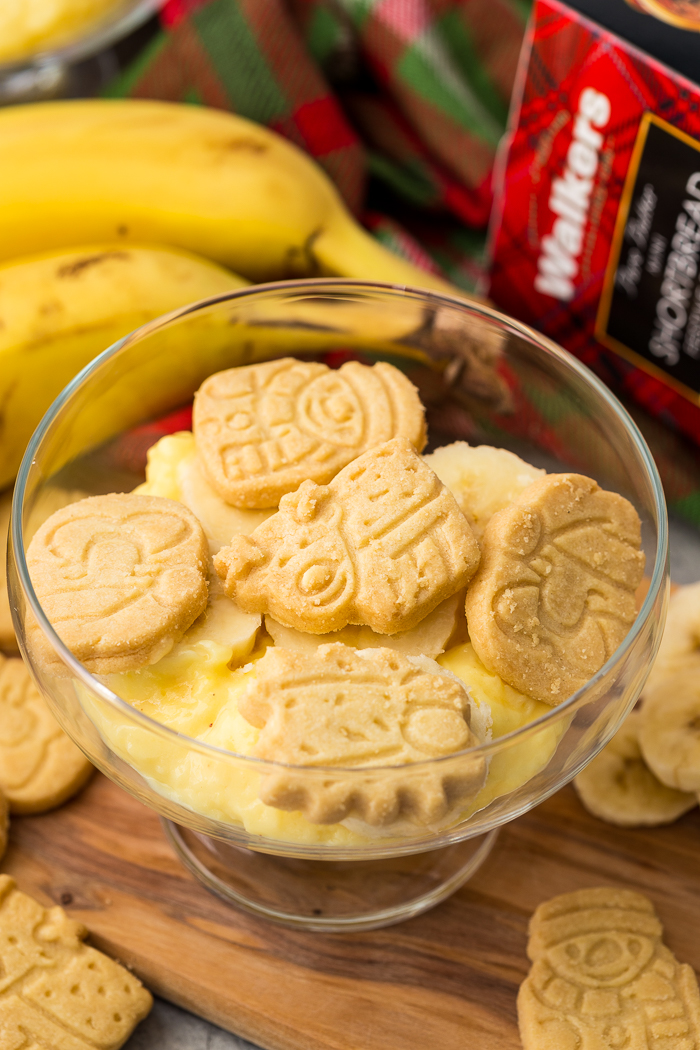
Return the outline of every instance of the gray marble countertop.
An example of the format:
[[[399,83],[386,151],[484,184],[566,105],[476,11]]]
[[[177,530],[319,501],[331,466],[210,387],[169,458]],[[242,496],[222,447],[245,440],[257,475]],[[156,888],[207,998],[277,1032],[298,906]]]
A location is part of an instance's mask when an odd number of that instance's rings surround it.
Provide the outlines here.
[[[253,1045],[161,1000],[156,1000],[152,1013],[139,1027],[125,1046],[123,1050],[258,1050]],[[690,583],[700,579],[700,535],[694,527],[678,520],[672,520],[670,527],[671,575],[676,583]]]

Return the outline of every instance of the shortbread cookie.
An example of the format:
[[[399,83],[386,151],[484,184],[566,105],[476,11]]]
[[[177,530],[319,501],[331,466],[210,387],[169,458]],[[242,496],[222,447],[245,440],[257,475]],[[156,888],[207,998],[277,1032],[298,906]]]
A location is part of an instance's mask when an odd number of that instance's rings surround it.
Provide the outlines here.
[[[592,814],[609,823],[626,827],[656,826],[671,823],[698,804],[695,794],[681,792],[668,787],[657,778],[644,761],[639,743],[641,712],[633,711],[609,743],[572,781],[583,804]]]
[[[424,768],[426,760],[449,755],[480,743],[470,728],[469,695],[460,681],[426,658],[408,658],[388,649],[355,650],[338,643],[321,646],[315,653],[295,652],[272,646],[256,665],[249,684],[238,700],[239,711],[248,722],[262,730],[252,754],[265,760],[310,768],[308,774],[291,769],[263,775],[259,796],[267,804],[283,810],[300,810],[313,823],[335,823],[352,814],[372,825],[388,825],[403,816],[425,824],[440,819],[454,804],[477,791],[484,781],[485,763],[481,756],[470,756]],[[361,777],[329,773],[331,767],[348,768],[398,766],[396,770]],[[315,774],[311,767],[325,767]],[[422,763],[416,769],[405,764]]]
[[[138,1023],[148,1015],[153,998],[133,974],[104,954],[82,943],[88,932],[82,924],[69,918],[60,907],[46,908],[34,899],[18,890],[10,876],[0,875],[0,1042],[4,1050],[117,1050],[126,1042]]]
[[[6,571],[7,545],[12,499],[12,490],[10,489],[0,494],[0,649],[9,652],[16,652],[18,648],[14,631],[10,609]]]
[[[633,506],[619,494],[601,490],[594,480],[575,474],[549,475],[529,486],[512,505],[493,516],[483,537],[481,565],[467,592],[466,609],[470,639],[483,664],[521,692],[550,704],[559,704],[585,684],[601,668],[623,641],[636,616],[635,591],[641,580],[644,566],[640,520]]]
[[[203,530],[194,515],[177,501],[128,493],[89,497],[54,513],[40,528],[28,547],[27,562],[34,587],[46,615],[66,645],[89,670],[101,674],[133,669],[160,660],[206,607],[208,590],[207,575],[208,546]],[[38,625],[29,622],[30,642],[45,663],[61,666],[39,634]]]
[[[282,625],[269,616],[265,618],[265,626],[275,645],[294,650],[310,652],[315,651],[319,645],[338,642],[356,649],[379,648],[388,648],[409,656],[424,656],[435,658],[444,652],[450,645],[466,639],[466,620],[464,612],[464,592],[459,592],[444,601],[414,628],[394,635],[382,635],[365,626],[348,626],[339,631],[322,635],[308,634]]]
[[[397,436],[405,437],[421,452],[426,440],[424,410],[415,387],[399,370],[384,362],[368,367],[352,361],[333,371],[323,364],[288,358],[235,368],[208,377],[194,398],[193,427],[198,450],[206,474],[219,495],[233,506],[253,508],[276,507],[284,494],[296,490],[305,479],[321,484],[330,482],[337,472],[366,450]]]
[[[662,928],[650,900],[634,891],[609,888],[596,888],[565,894],[539,906],[531,919],[528,953],[533,965],[518,994],[518,1017],[523,1050],[648,1050],[696,1050],[700,1045],[700,996],[693,968],[679,962],[661,940]]]
[[[78,748],[63,732],[53,717],[21,658],[5,658],[0,654],[0,789],[8,798],[12,812],[22,814],[43,812],[62,804],[85,784],[93,771],[93,767]]]
[[[488,522],[495,513],[508,506],[530,485],[544,476],[546,471],[534,467],[505,449],[488,446],[471,446],[465,442],[460,441],[437,449],[423,458],[453,494],[471,526],[477,540],[481,541]]]
[[[213,559],[217,571],[225,583],[225,591],[246,611],[267,613],[284,625],[316,635],[338,630],[349,624],[363,624],[384,635],[412,629],[442,601],[466,585],[479,563],[479,550],[469,526],[454,499],[405,438],[397,438],[364,454],[338,474],[328,487],[308,481],[282,499],[279,510],[248,537],[238,536]]]

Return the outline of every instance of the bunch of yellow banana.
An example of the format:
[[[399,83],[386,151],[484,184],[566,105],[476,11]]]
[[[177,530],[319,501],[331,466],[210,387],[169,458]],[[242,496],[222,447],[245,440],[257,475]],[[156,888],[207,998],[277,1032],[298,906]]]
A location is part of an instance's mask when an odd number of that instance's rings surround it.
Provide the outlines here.
[[[210,258],[255,282],[305,276],[332,275],[410,284],[454,292],[453,287],[393,255],[359,227],[347,211],[332,183],[305,153],[266,128],[221,110],[143,100],[79,100],[0,109],[0,259],[94,242],[169,244]]]
[[[41,417],[64,386],[97,354],[144,322],[196,300],[242,288],[248,283],[213,263],[184,252],[162,249],[95,245],[81,250],[31,257],[0,267],[0,490],[13,480],[30,436]]]
[[[390,253],[363,230],[348,213],[329,179],[306,154],[268,129],[231,114],[206,108],[138,100],[80,100],[0,108],[0,263],[0,372],[0,489],[13,479],[28,439],[44,411],[66,383],[101,350],[142,323],[179,306],[243,286],[247,282],[224,269],[223,265],[255,282],[303,276],[331,275],[414,285],[460,294],[456,289]],[[408,306],[399,322],[377,316],[376,338],[396,338],[422,326],[423,313]],[[323,303],[307,307],[323,314]]]

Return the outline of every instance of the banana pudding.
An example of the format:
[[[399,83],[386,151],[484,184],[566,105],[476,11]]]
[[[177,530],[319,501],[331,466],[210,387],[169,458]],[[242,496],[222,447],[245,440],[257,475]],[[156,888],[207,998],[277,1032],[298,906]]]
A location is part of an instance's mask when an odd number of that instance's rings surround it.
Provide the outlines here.
[[[119,659],[101,678],[124,701],[186,740],[250,760],[239,764],[214,763],[205,746],[186,750],[164,735],[155,740],[94,699],[84,699],[105,743],[160,793],[197,813],[243,827],[252,835],[306,844],[352,845],[378,836],[399,837],[451,826],[528,782],[548,765],[568,721],[542,724],[490,757],[489,743],[537,721],[603,666],[629,628],[629,607],[643,570],[638,516],[628,501],[575,474],[549,475],[503,450],[457,443],[421,457],[426,438],[422,406],[415,389],[393,365],[345,365],[338,371],[284,359],[221,372],[207,379],[195,399],[194,431],[164,436],[149,452],[145,484],[128,496],[100,497],[112,517],[106,524],[82,501],[45,523],[27,553],[39,595],[49,574],[51,600],[62,610],[70,594],[71,648],[93,646],[95,659]],[[144,631],[133,626],[150,602],[160,606]],[[113,623],[130,624],[115,654]]]
[[[114,12],[128,8],[124,0],[22,0],[17,2],[0,4],[0,62],[17,62],[38,53],[43,53],[71,43],[93,30]]]

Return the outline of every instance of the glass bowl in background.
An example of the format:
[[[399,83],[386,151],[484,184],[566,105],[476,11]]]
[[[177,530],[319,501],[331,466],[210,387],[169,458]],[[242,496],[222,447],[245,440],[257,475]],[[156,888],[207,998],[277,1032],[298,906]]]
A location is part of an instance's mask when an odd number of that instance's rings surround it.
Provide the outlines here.
[[[70,89],[70,67],[103,51],[138,28],[161,7],[164,0],[114,0],[104,13],[74,32],[61,35],[55,34],[44,42],[40,43],[31,51],[6,60],[0,59],[0,106],[63,97]]]
[[[183,861],[205,884],[230,901],[277,921],[312,929],[333,930],[382,926],[425,910],[459,887],[486,857],[498,828],[532,808],[570,780],[609,740],[638,698],[661,637],[668,591],[666,511],[660,480],[645,441],[619,402],[586,368],[541,335],[489,308],[431,293],[351,281],[323,280],[260,286],[192,305],[146,325],[101,354],[66,388],[39,425],[27,449],[15,487],[8,565],[13,616],[22,652],[59,723],[99,769],[163,816],[169,837]],[[82,666],[63,645],[42,611],[27,571],[24,546],[57,504],[76,494],[128,491],[143,480],[144,449],[159,436],[154,421],[189,402],[204,378],[217,370],[283,356],[320,359],[335,366],[349,359],[393,362],[417,385],[427,409],[430,449],[457,439],[504,446],[547,470],[575,470],[628,497],[640,513],[650,584],[633,627],[620,648],[587,686],[528,725],[469,751],[404,767],[297,769],[238,755],[177,733],[134,709]],[[303,776],[306,783],[384,792],[407,767],[415,778],[437,778],[441,784],[465,783],[476,767],[486,779],[442,820],[425,827],[403,822],[384,828],[371,828],[355,817],[335,825],[319,825],[261,804],[257,790],[277,777]],[[50,671],[31,642],[37,632],[56,663]]]

